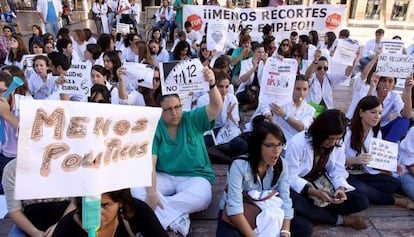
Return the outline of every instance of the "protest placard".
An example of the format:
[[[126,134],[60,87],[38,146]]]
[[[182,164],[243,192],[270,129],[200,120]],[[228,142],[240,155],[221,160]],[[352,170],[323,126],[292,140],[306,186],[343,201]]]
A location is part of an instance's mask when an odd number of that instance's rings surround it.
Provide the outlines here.
[[[370,163],[367,164],[368,167],[389,171],[396,172],[397,170],[398,147],[398,144],[380,139],[375,138],[371,138],[370,141],[369,153],[370,153],[373,159]]]
[[[189,95],[193,93],[207,91],[209,90],[209,86],[208,82],[204,78],[203,70],[203,66],[199,59],[193,59],[160,63],[160,76],[162,92],[163,95],[172,94],[178,94]]]
[[[227,34],[228,30],[228,21],[222,20],[224,21],[212,20],[210,21],[209,22],[209,26],[207,29],[207,34],[206,39],[207,45],[207,49],[211,51],[213,50],[217,50],[218,52],[222,52],[225,50]]]
[[[116,26],[116,32],[125,35],[130,33],[130,26],[129,24],[121,23],[117,23]]]
[[[353,40],[349,39],[339,39],[338,42],[335,52],[332,58],[333,61],[344,65],[351,66],[353,65],[353,62],[359,49],[359,45],[358,41]]]
[[[406,78],[412,74],[414,59],[413,55],[397,54],[380,54],[378,61],[376,70],[377,72],[380,76],[389,77]]]
[[[381,52],[385,54],[403,54],[404,44],[405,43],[400,40],[382,40],[381,43]]]
[[[25,100],[20,103],[20,115],[15,197],[17,200],[38,198],[46,198],[76,196],[90,196],[124,188],[151,185],[152,161],[151,154],[152,142],[156,127],[161,114],[161,108],[92,103],[83,103],[67,101],[39,100]]]
[[[261,104],[267,104],[276,103],[280,106],[291,102],[292,100],[293,90],[296,77],[296,71],[298,65],[296,59],[285,58],[281,60],[275,57],[269,57],[266,62],[265,67],[264,65],[261,81],[259,96],[259,100]]]
[[[346,5],[314,4],[316,5],[284,5],[276,7],[242,8],[229,9],[216,6],[190,5],[184,5],[183,10],[183,22],[190,21],[194,31],[203,32],[206,26],[207,28],[211,20],[228,21],[228,36],[226,40],[239,43],[238,36],[241,28],[250,28],[253,41],[262,41],[262,29],[267,24],[271,25],[273,34],[279,42],[285,38],[289,38],[291,31],[296,31],[300,34],[307,34],[311,30],[315,30],[320,34],[324,34],[329,31],[333,31],[338,35],[342,25],[345,21],[344,17],[346,8]]]
[[[91,74],[91,68],[92,66],[90,62],[86,62],[78,61],[77,62],[73,61],[69,69],[64,77],[64,82],[61,88],[62,93],[74,94],[79,95],[90,96],[90,88],[92,87]]]
[[[133,86],[133,88],[136,88],[136,86],[140,86],[148,88],[153,89],[153,87],[154,67],[150,65],[132,62],[124,62],[122,66],[126,68],[126,76],[122,78],[124,80],[129,84]]]
[[[23,55],[21,62],[22,62],[22,65],[24,65],[26,69],[30,68],[31,70],[34,66],[33,61],[36,56],[40,55],[47,56],[47,54],[25,54],[27,55]]]

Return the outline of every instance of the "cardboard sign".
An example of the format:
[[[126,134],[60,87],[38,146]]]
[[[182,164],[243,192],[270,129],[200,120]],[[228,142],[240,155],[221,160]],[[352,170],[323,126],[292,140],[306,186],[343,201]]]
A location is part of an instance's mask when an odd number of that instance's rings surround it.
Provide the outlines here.
[[[136,87],[137,86],[142,86],[148,88],[153,89],[153,85],[154,69],[151,65],[132,62],[126,62],[122,65],[127,69],[125,78],[123,76],[123,80],[127,81],[130,85],[133,85],[135,89]]]
[[[372,155],[373,160],[366,165],[369,167],[389,171],[396,172],[397,170],[398,148],[398,144],[380,139],[375,138],[371,138],[370,141],[369,153]]]
[[[162,92],[163,95],[176,94],[189,95],[193,93],[207,91],[209,90],[209,86],[208,81],[204,80],[203,70],[203,66],[198,58],[181,61],[176,61],[160,63],[160,76]]]
[[[225,50],[227,34],[228,30],[228,21],[222,20],[224,21],[213,20],[209,21],[209,25],[207,29],[207,34],[206,38],[207,44],[207,48],[209,51],[216,50],[219,52],[223,52]]]
[[[333,61],[344,65],[351,66],[353,65],[353,62],[359,49],[359,45],[358,41],[356,41],[348,39],[339,39],[338,42],[335,52],[332,58]]]
[[[21,100],[21,110],[16,175],[16,187],[15,198],[19,200],[28,199],[80,196],[91,196],[119,189],[151,185],[152,160],[151,156],[152,142],[156,127],[161,114],[161,108],[92,103],[85,103],[66,101],[40,100]]]
[[[116,32],[125,35],[130,33],[130,26],[129,24],[121,23],[117,23],[116,28]]]
[[[377,73],[381,76],[389,77],[406,78],[412,74],[414,59],[413,55],[397,54],[381,54],[378,59],[377,67],[376,69]]]
[[[259,95],[259,99],[260,103],[268,105],[272,103],[276,103],[280,106],[291,102],[292,100],[293,91],[296,77],[297,66],[298,66],[296,59],[292,59],[286,58],[282,60],[274,57],[267,58],[267,60],[263,70],[262,78]]]
[[[90,62],[84,62],[80,61],[76,62],[73,61],[70,68],[64,77],[64,83],[61,87],[62,93],[74,94],[79,95],[90,96],[90,88],[92,87],[91,74],[91,70],[92,66]]]

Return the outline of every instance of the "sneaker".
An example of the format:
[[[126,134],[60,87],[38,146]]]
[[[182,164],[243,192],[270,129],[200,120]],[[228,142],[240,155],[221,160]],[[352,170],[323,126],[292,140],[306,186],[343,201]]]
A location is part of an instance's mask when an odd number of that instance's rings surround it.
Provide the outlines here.
[[[183,214],[185,215],[180,216],[169,225],[169,229],[170,229],[176,233],[178,233],[185,237],[188,235],[190,228],[190,223],[191,225],[190,219],[188,214]]]

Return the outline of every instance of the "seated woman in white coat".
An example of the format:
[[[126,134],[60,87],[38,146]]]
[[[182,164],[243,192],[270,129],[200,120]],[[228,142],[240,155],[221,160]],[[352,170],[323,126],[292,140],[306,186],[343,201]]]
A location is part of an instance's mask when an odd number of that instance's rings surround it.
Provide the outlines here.
[[[228,89],[230,84],[230,77],[228,73],[220,72],[215,73],[217,87],[221,95],[223,102],[223,106],[219,114],[216,118],[214,128],[210,131],[214,134],[205,135],[205,142],[211,163],[231,163],[234,157],[247,153],[247,142],[240,137],[241,131],[239,127],[240,118],[239,113],[237,97],[233,93],[228,93]],[[197,101],[197,107],[201,107],[207,105],[209,102],[209,95],[204,93]]]
[[[368,227],[365,221],[355,213],[359,212],[367,208],[369,204],[368,199],[363,195],[359,193],[347,182],[348,174],[345,168],[345,157],[344,148],[341,146],[346,129],[346,121],[345,116],[341,111],[333,109],[325,111],[318,116],[306,132],[303,131],[295,135],[287,144],[285,157],[288,164],[289,169],[291,192],[291,196],[296,215],[301,216],[312,222],[334,225],[343,225],[351,227],[355,229],[365,229]],[[317,181],[322,179],[326,180],[322,185],[318,186]]]
[[[393,177],[390,171],[376,169],[366,166],[373,159],[369,149],[372,138],[382,139],[380,128],[381,115],[383,107],[378,98],[374,96],[366,96],[360,100],[356,107],[350,126],[345,137],[345,149],[347,170],[350,174],[347,181],[361,193],[365,195],[371,203],[381,205],[395,205],[407,208],[408,202],[407,198],[398,197],[393,195],[396,191],[400,189],[401,185],[398,179]]]

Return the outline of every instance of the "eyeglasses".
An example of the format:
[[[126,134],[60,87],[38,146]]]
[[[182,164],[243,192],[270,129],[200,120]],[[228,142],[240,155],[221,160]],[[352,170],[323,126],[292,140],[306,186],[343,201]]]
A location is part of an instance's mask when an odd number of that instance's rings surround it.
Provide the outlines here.
[[[324,71],[328,71],[328,66],[323,66],[325,67],[319,66],[318,65],[317,70],[320,71],[323,69]]]
[[[153,80],[158,81],[160,81],[160,77],[153,77]]]
[[[182,108],[182,107],[181,103],[180,105],[178,105],[171,107],[166,108],[162,108],[163,112],[172,112],[173,110],[177,112],[178,111]]]
[[[207,48],[201,48],[201,50],[202,52],[207,51],[208,51]]]
[[[276,144],[270,143],[262,143],[262,145],[263,145],[268,149],[274,151],[278,150],[276,149],[281,149],[285,148],[285,144],[283,143]]]
[[[289,46],[289,44],[281,44],[281,46]]]

